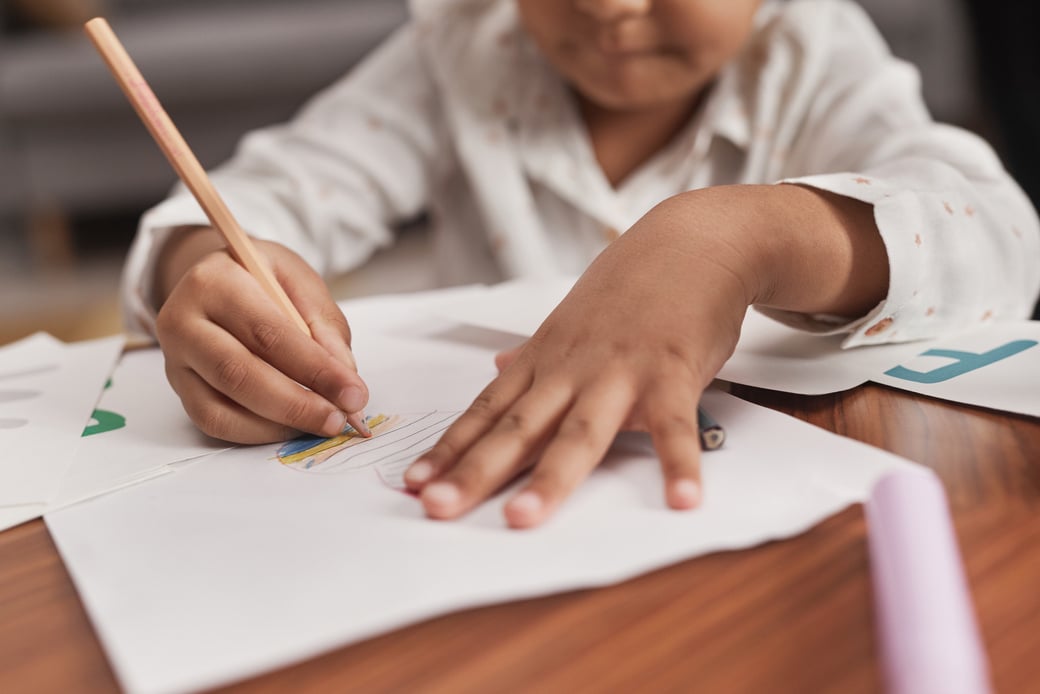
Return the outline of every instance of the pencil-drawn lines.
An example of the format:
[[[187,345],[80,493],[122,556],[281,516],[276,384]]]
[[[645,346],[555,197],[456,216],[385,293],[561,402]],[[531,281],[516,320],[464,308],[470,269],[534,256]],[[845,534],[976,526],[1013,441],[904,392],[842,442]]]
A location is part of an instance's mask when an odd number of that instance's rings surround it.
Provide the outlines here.
[[[301,471],[323,474],[347,472],[374,466],[396,466],[416,458],[429,449],[458,414],[451,412],[431,412],[422,414],[380,415],[369,418],[367,422],[375,435],[373,439],[364,439],[351,432],[331,439],[304,437],[286,443],[278,450],[277,459],[285,466]]]

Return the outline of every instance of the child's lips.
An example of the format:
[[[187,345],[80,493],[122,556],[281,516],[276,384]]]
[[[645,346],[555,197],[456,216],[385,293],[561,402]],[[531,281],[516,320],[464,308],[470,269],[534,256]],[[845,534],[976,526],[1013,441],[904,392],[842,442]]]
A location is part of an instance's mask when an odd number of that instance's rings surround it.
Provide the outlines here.
[[[636,48],[624,49],[597,46],[594,51],[602,60],[616,62],[635,60],[654,56],[662,53],[661,49],[650,49]]]
[[[639,56],[661,52],[662,48],[654,38],[646,33],[638,31],[624,30],[619,27],[613,27],[599,32],[594,39],[594,45],[599,52],[611,57]]]

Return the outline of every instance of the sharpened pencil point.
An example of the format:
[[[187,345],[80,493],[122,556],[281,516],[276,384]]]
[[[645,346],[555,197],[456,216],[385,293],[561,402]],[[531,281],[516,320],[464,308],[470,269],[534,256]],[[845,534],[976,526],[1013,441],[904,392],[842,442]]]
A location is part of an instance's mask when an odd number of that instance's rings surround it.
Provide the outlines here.
[[[347,421],[362,437],[369,438],[373,436],[373,433],[367,423],[367,418],[363,411],[347,416]]]

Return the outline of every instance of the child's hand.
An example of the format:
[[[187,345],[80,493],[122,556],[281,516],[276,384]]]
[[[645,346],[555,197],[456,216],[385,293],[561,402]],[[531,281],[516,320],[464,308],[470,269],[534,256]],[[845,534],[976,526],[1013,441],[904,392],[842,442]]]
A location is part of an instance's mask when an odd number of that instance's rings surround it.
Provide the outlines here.
[[[876,304],[887,283],[885,256],[868,205],[793,186],[738,186],[687,193],[660,204],[598,257],[569,294],[517,354],[500,354],[497,362],[502,371],[429,452],[407,470],[405,482],[419,493],[429,516],[446,520],[465,513],[533,464],[532,475],[504,509],[512,527],[531,527],[546,519],[602,459],[620,429],[648,431],[660,459],[668,504],[675,509],[693,508],[701,501],[700,450],[697,409],[701,393],[734,350],[747,307],[756,301],[795,310],[857,313]]]
[[[602,254],[519,354],[500,357],[501,373],[423,459],[410,469],[405,481],[420,490],[426,511],[435,518],[451,518],[466,512],[535,462],[534,470],[523,490],[506,505],[507,521],[516,528],[534,525],[545,519],[602,459],[620,429],[648,430],[661,460],[668,503],[675,508],[691,508],[700,501],[700,449],[697,408],[701,393],[733,350],[749,300],[739,275],[730,270],[734,259],[722,257],[708,243],[700,242],[678,247],[665,239],[679,229],[667,229],[663,209],[656,218],[649,215]]]
[[[302,332],[265,293],[257,281],[224,251],[210,248],[201,259],[193,258],[189,268],[169,281],[172,291],[161,307],[155,328],[165,356],[167,377],[194,423],[209,436],[240,443],[260,443],[284,440],[302,431],[323,436],[337,436],[346,426],[345,412],[356,413],[365,406],[368,396],[366,386],[351,365],[350,328],[319,275],[299,256],[277,243],[255,241],[259,250],[270,260],[275,275],[311,329],[313,339]],[[177,249],[171,262],[177,263]]]

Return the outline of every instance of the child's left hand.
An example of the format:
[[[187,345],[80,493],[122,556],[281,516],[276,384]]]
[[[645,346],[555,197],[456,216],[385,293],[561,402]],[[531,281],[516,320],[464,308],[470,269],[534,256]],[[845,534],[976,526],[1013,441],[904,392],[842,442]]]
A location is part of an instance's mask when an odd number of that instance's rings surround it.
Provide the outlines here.
[[[648,431],[661,461],[669,506],[679,509],[692,508],[700,502],[700,447],[697,408],[701,393],[734,350],[748,305],[758,303],[798,312],[862,316],[883,298],[888,288],[888,259],[868,203],[797,185],[737,186],[704,189],[675,196],[654,208],[595,260],[572,290],[515,357],[429,451],[406,471],[405,482],[420,495],[428,516],[445,520],[465,513],[532,465],[534,470],[520,492],[505,504],[505,516],[512,527],[531,527],[546,519],[603,458],[617,433],[624,428]]]
[[[620,429],[649,431],[662,464],[668,505],[681,510],[700,503],[700,445],[697,410],[700,394],[733,351],[750,297],[738,271],[742,260],[733,247],[716,242],[721,230],[702,223],[706,234],[691,233],[689,220],[681,220],[662,204],[602,253],[533,337],[426,455],[409,469],[405,480],[418,491],[429,516],[446,519],[461,515],[498,490],[532,463],[533,472],[521,491],[505,507],[506,520],[514,527],[530,527],[543,521],[601,461]]]

